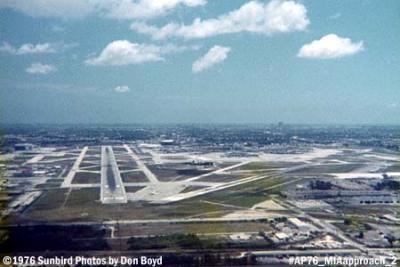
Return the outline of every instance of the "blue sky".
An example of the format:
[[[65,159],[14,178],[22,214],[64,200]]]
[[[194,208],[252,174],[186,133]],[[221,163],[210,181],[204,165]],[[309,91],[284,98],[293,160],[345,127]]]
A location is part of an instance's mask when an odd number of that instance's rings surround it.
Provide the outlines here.
[[[170,123],[182,122],[249,123],[272,123],[280,121],[288,123],[377,123],[400,124],[400,2],[396,0],[380,1],[376,0],[348,1],[330,0],[282,1],[206,0],[69,0],[50,1],[46,0],[5,0],[0,3],[0,81],[1,121],[9,123]]]

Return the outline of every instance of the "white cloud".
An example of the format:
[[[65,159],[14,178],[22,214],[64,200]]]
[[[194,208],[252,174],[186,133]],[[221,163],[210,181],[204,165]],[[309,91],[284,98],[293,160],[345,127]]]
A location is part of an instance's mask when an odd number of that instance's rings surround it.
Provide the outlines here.
[[[61,83],[34,82],[30,81],[30,82],[19,80],[21,81],[14,81],[8,80],[3,82],[4,85],[7,85],[6,88],[14,89],[33,90],[57,91],[61,91],[71,93],[77,93],[81,94],[83,91],[90,92],[88,91],[97,92],[103,92],[98,87],[92,86],[83,86],[79,84]]]
[[[33,54],[46,53],[55,53],[56,51],[56,47],[52,44],[48,43],[38,44],[33,44],[29,43],[23,44],[18,48],[15,47],[6,42],[2,42],[4,43],[0,46],[0,51],[15,55]]]
[[[184,47],[172,45],[159,46],[147,44],[132,43],[126,40],[117,40],[109,43],[97,57],[91,58],[85,61],[86,64],[91,65],[111,65],[116,66],[134,64],[139,64],[147,62],[162,61],[164,60],[163,55],[169,53],[178,52],[187,49],[187,47]]]
[[[54,72],[58,69],[53,65],[45,64],[38,62],[36,63],[32,63],[26,70],[27,73],[32,74],[47,74],[53,72]]]
[[[56,43],[41,43],[35,44],[27,43],[23,44],[19,47],[15,47],[6,42],[2,42],[4,43],[0,46],[0,52],[5,52],[14,55],[38,54],[51,53],[56,53],[77,46],[77,44],[76,43],[66,44],[62,42]]]
[[[0,8],[10,8],[16,10],[33,17],[56,17],[72,19],[85,17],[91,14],[96,14],[100,16],[118,19],[125,19],[150,18],[160,16],[165,14],[180,6],[193,7],[206,4],[206,0],[56,0],[58,1],[50,0],[2,0],[0,3]]]
[[[266,4],[255,1],[251,1],[246,3],[237,9],[213,19],[208,19],[204,20],[197,18],[189,25],[173,23],[169,23],[162,27],[151,26],[145,23],[134,22],[130,28],[140,33],[151,35],[154,39],[163,39],[169,37],[182,37],[187,39],[202,38],[224,34],[244,32],[256,33],[270,35],[276,33],[282,33],[305,30],[309,23],[307,16],[307,10],[302,4],[290,1],[273,0]]]
[[[89,14],[94,11],[94,6],[90,0],[56,0],[58,1],[50,0],[28,0],[30,1],[22,0],[2,0],[0,3],[0,8],[10,8],[28,15],[34,17],[49,17],[72,18],[80,18],[85,16]]]
[[[99,1],[98,7],[104,15],[104,16],[117,19],[138,19],[151,18],[164,15],[179,6],[184,6],[193,7],[202,5],[206,4],[206,0],[141,0],[137,1],[125,0],[118,0],[114,1]]]
[[[192,72],[197,73],[209,68],[218,63],[222,62],[227,58],[228,54],[231,50],[231,48],[229,47],[225,47],[216,45],[211,48],[207,53],[195,61],[192,66]]]
[[[340,37],[335,34],[329,34],[322,37],[321,39],[312,41],[311,43],[303,45],[299,51],[297,56],[301,58],[324,59],[329,59],[338,58],[355,54],[360,52],[364,50],[364,46],[362,41],[355,43],[349,38],[344,38]]]
[[[126,93],[130,91],[130,88],[128,86],[124,85],[122,86],[118,86],[114,88],[114,91],[118,93]]]

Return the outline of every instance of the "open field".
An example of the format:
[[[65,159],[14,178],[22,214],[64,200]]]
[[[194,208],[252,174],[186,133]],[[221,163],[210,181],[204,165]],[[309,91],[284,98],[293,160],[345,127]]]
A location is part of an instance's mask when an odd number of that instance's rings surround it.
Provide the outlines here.
[[[100,184],[100,173],[84,172],[76,172],[74,177],[72,181],[73,184],[91,184],[95,183]]]
[[[187,200],[166,205],[154,205],[138,202],[129,202],[126,204],[119,204],[117,209],[112,205],[105,205],[100,202],[99,194],[100,188],[82,188],[80,189],[72,189],[70,193],[67,189],[54,189],[46,191],[38,200],[34,202],[30,208],[26,210],[21,218],[15,218],[16,221],[23,220],[68,221],[72,220],[83,221],[96,221],[109,220],[114,218],[138,220],[142,219],[183,218],[191,216],[219,217],[237,209],[233,207],[226,207],[209,203],[203,203],[201,197],[195,200]]]
[[[312,165],[309,167],[307,167],[299,169],[289,172],[290,173],[299,174],[310,175],[332,173],[336,173],[341,172],[339,173],[351,172],[358,169],[366,165],[359,163],[355,163],[341,164],[335,163],[333,164],[328,164]]]
[[[121,177],[124,183],[131,183],[144,182],[148,182],[148,180],[143,172],[139,171],[129,171],[121,173]]]

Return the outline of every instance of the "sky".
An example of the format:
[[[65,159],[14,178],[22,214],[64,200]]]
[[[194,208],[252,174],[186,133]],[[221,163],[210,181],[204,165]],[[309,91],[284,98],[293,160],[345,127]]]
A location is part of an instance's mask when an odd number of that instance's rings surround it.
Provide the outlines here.
[[[1,0],[0,5],[0,121],[4,123],[258,123],[345,124],[400,124],[400,1],[396,0],[324,0],[282,1],[214,0]]]

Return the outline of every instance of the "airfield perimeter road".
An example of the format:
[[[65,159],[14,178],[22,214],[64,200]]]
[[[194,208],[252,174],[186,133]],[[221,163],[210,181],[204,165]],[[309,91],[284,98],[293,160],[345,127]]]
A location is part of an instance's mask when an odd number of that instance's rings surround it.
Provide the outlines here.
[[[136,162],[139,168],[146,176],[151,183],[159,183],[159,181],[156,176],[152,173],[142,161],[138,155],[126,144],[124,144],[124,148],[128,151],[128,153]]]
[[[102,146],[101,149],[101,202],[104,204],[127,203],[127,196],[125,190],[119,171],[113,151],[111,146]]]

